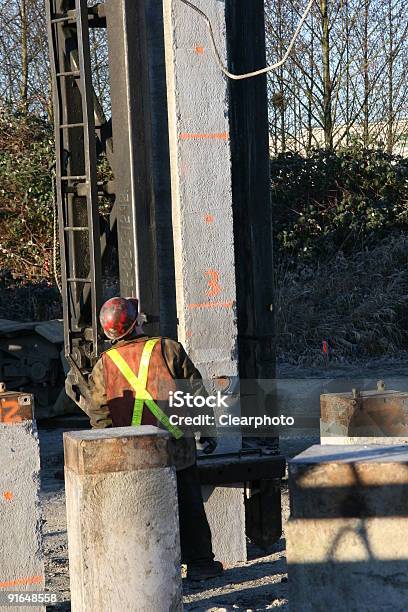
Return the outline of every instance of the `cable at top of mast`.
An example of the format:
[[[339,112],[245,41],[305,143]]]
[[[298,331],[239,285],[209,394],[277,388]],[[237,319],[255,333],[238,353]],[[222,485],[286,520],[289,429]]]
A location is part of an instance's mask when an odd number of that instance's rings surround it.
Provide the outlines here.
[[[289,56],[296,41],[302,27],[310,11],[315,0],[310,0],[301,18],[283,58],[276,63],[261,69],[255,70],[256,71],[240,74],[234,74],[228,71],[223,62],[215,41],[214,33],[210,19],[201,9],[188,0],[179,0],[184,4],[188,6],[202,17],[205,21],[209,29],[213,50],[220,68],[227,77],[233,80],[241,80],[261,75],[271,71],[275,70],[285,63]]]

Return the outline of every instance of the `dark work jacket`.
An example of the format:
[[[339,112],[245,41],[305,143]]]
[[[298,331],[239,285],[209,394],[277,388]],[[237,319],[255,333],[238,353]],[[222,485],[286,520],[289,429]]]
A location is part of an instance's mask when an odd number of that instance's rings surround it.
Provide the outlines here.
[[[88,410],[92,428],[131,426],[134,404],[134,392],[132,388],[108,355],[104,353],[94,367],[89,380],[93,404]],[[165,404],[170,390],[176,390],[175,381],[183,382],[183,390],[188,391],[194,395],[202,395],[206,397],[207,393],[200,374],[191,361],[180,343],[167,338],[160,338],[152,353],[149,366],[147,389],[152,397],[164,412],[169,412]],[[195,445],[194,432],[188,428],[182,428],[185,435],[177,440],[172,437],[172,447],[176,469],[183,469],[195,463]],[[117,349],[136,375],[138,374],[141,355],[148,336],[141,335],[115,343],[112,348]],[[162,427],[145,405],[142,416],[142,424],[150,424]]]

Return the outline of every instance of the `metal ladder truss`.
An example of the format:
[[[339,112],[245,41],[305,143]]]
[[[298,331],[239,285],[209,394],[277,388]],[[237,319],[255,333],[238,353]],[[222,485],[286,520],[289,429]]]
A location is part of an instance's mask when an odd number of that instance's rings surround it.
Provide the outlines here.
[[[107,123],[92,86],[89,34],[89,27],[106,27],[103,4],[88,8],[86,0],[47,0],[47,21],[53,91],[54,122],[56,149],[56,195],[58,208],[65,353],[69,361],[82,371],[94,363],[101,351],[102,346],[98,328],[98,314],[102,298],[101,257],[107,245],[106,236],[100,233],[98,205],[97,162],[96,150],[105,150],[109,160],[112,156],[111,142],[102,140],[102,132]],[[114,210],[111,219],[111,228],[115,220]]]

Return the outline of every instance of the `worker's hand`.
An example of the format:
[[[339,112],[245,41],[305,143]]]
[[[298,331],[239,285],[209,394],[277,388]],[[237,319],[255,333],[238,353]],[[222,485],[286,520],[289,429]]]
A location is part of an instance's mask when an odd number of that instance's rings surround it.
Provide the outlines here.
[[[210,454],[213,453],[217,446],[217,438],[213,437],[200,437],[199,442],[201,446],[202,444],[202,452],[206,454]]]

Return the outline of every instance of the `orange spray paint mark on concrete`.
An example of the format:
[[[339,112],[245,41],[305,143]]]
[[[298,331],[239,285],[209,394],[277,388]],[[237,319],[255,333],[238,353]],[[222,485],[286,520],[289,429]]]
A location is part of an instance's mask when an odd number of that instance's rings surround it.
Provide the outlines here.
[[[208,215],[205,215],[205,222],[208,224],[210,224],[214,222],[214,216],[210,214],[206,214]]]
[[[187,306],[190,310],[194,309],[213,308],[225,308],[229,309],[233,307],[234,302],[232,301],[228,301],[226,302],[214,302],[192,303]]]
[[[26,577],[8,581],[0,582],[0,588],[6,588],[23,585],[42,584],[44,580],[42,576],[29,576],[31,577]]]
[[[209,297],[214,297],[220,294],[222,290],[219,284],[219,272],[213,269],[208,269],[205,273],[209,280],[207,282],[208,286],[208,290],[205,294]]]
[[[10,491],[6,491],[4,492],[3,493],[3,498],[7,501],[12,501],[12,500],[14,496],[12,492]]]
[[[186,330],[185,335],[187,338],[191,338],[193,336],[193,332],[190,330]]]
[[[1,417],[0,421],[7,423],[15,423],[23,421],[24,419],[19,412],[19,405],[15,399],[9,400],[4,399],[1,403]]]
[[[228,141],[228,135],[227,131],[222,133],[180,133],[180,139],[183,140],[223,140]]]
[[[196,46],[195,48],[195,52],[200,55],[204,54],[204,50],[206,49],[202,46]]]
[[[22,422],[33,419],[31,400],[27,394],[16,392],[10,392],[5,395],[0,395],[0,422],[8,424],[13,424]],[[20,402],[21,396],[25,398],[21,404]]]

